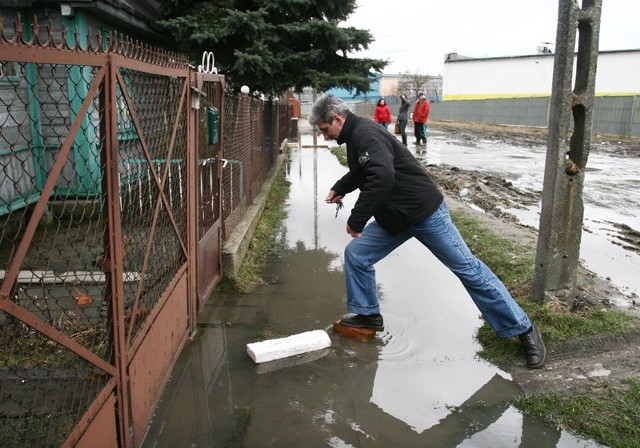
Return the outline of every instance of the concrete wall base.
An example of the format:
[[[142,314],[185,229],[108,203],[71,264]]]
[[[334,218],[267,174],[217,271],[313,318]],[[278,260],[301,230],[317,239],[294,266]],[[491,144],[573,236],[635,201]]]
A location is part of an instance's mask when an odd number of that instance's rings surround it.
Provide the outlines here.
[[[286,149],[288,145],[288,140],[285,140],[280,147],[280,153],[262,185],[260,191],[256,196],[252,204],[247,209],[246,214],[230,233],[223,243],[222,260],[222,268],[224,276],[230,278],[236,278],[243,260],[248,250],[250,242],[255,232],[255,230],[264,210],[266,200],[276,176],[286,156]]]

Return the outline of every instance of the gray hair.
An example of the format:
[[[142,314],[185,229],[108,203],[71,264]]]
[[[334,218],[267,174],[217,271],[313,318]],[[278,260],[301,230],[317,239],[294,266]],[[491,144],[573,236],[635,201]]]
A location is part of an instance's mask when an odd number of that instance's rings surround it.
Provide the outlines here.
[[[333,121],[333,115],[336,114],[345,117],[349,109],[345,102],[333,95],[325,94],[316,100],[312,107],[308,120],[311,125],[315,125],[319,122],[329,123]]]

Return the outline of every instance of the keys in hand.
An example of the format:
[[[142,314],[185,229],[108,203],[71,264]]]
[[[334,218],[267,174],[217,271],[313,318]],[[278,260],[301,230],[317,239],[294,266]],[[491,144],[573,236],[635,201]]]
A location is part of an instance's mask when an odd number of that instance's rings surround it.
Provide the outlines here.
[[[343,208],[343,204],[342,202],[338,202],[337,204],[336,202],[336,210],[335,217],[336,219],[341,208]]]

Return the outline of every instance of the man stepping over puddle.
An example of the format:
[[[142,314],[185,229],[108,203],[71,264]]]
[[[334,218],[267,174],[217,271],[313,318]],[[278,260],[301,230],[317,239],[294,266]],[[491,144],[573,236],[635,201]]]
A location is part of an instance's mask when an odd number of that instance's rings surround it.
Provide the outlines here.
[[[344,196],[359,189],[359,195],[347,221],[346,230],[353,238],[345,250],[345,272],[348,314],[338,321],[341,326],[382,331],[385,325],[380,311],[374,265],[410,238],[416,238],[458,277],[474,302],[498,336],[504,338],[518,336],[524,348],[527,368],[542,368],[546,358],[546,351],[539,328],[533,324],[496,275],[470,251],[451,219],[443,195],[426,171],[405,146],[400,143],[393,135],[370,119],[360,117],[351,112],[343,101],[331,95],[324,95],[314,103],[309,119],[310,124],[318,127],[325,140],[336,140],[339,145],[346,144],[349,171],[330,189],[325,201],[340,207]],[[372,216],[376,219],[367,224]]]

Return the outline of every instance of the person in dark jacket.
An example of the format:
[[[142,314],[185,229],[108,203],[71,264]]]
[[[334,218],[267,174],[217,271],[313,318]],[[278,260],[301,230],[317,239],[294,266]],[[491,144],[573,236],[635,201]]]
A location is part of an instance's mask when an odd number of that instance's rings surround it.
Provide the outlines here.
[[[326,140],[335,139],[339,145],[346,144],[349,171],[333,185],[325,199],[328,204],[341,204],[343,196],[359,189],[359,195],[347,221],[346,230],[353,238],[346,248],[344,256],[348,315],[339,320],[342,325],[383,331],[384,325],[379,304],[374,265],[410,238],[416,238],[458,277],[476,305],[500,338],[518,336],[524,348],[527,368],[542,368],[546,358],[546,351],[539,328],[533,324],[496,275],[470,251],[451,219],[443,195],[425,169],[406,148],[391,134],[372,121],[353,114],[342,100],[331,95],[324,95],[313,104],[309,119],[310,124],[316,125]]]
[[[407,141],[406,127],[408,122],[408,110],[411,104],[405,93],[400,96],[401,103],[399,109],[398,117],[397,118],[400,125],[400,132],[402,139],[403,144],[406,146],[408,142]]]

